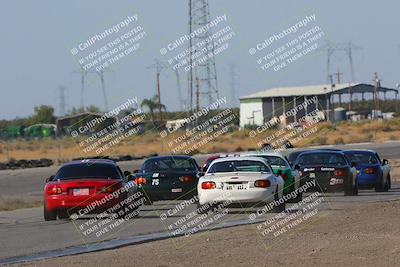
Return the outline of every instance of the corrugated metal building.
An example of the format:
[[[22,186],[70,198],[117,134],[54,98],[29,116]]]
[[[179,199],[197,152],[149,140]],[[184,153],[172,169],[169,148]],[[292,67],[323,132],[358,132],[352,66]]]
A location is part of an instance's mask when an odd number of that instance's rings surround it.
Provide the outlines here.
[[[285,123],[296,121],[300,118],[311,112],[316,110],[323,111],[328,119],[332,116],[331,112],[326,112],[332,109],[333,100],[337,98],[334,107],[338,107],[342,105],[342,96],[348,97],[350,104],[355,94],[361,95],[361,99],[365,100],[365,94],[374,94],[374,86],[369,84],[359,83],[346,83],[344,84],[329,84],[306,86],[290,87],[274,88],[249,95],[240,98],[240,127],[247,125],[261,125],[269,121],[275,117],[283,117]],[[377,88],[378,94],[385,99],[388,92],[393,92],[397,98],[399,90],[382,87]],[[303,104],[308,102],[308,106]]]

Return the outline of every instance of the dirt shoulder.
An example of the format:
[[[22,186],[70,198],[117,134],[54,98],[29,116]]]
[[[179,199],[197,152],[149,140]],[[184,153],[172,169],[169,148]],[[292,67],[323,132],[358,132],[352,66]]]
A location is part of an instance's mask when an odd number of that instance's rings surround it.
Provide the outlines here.
[[[288,233],[282,236],[279,242],[272,243],[262,239],[261,235],[257,232],[256,225],[250,225],[208,232],[192,236],[193,240],[188,243],[184,237],[131,246],[118,249],[35,262],[23,266],[33,266],[209,266],[301,266],[396,266],[400,261],[400,213],[400,201],[366,204],[344,205],[333,210],[319,215],[319,219],[312,223],[293,229]]]

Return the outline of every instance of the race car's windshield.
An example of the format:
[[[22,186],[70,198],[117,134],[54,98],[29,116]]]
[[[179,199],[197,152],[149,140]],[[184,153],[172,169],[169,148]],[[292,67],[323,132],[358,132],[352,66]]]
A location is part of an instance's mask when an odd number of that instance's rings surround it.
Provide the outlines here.
[[[333,153],[313,153],[311,154],[306,154],[300,155],[298,159],[298,163],[302,165],[331,165],[340,166],[347,165],[347,163],[345,159],[342,155]]]
[[[143,165],[141,169],[141,172],[151,172],[182,171],[196,171],[197,167],[195,163],[192,159],[186,158],[179,158],[169,157],[167,158],[160,158],[150,159],[146,161]]]
[[[279,156],[275,156],[259,155],[251,155],[254,156],[261,157],[265,159],[271,167],[283,168],[288,167],[288,165],[286,161],[280,157]]]
[[[373,153],[365,153],[349,152],[345,152],[346,155],[351,162],[355,162],[358,164],[376,164],[378,163],[378,159],[376,157]]]
[[[219,162],[212,164],[210,168],[208,169],[207,173],[213,173],[234,172],[270,172],[270,169],[264,163],[260,161],[250,160],[236,160],[232,161],[227,161]]]
[[[88,178],[91,179],[121,179],[121,176],[116,167],[112,165],[108,164],[102,164],[95,163],[91,164],[87,164],[67,165],[60,168],[60,169],[52,180],[63,180],[84,179]]]

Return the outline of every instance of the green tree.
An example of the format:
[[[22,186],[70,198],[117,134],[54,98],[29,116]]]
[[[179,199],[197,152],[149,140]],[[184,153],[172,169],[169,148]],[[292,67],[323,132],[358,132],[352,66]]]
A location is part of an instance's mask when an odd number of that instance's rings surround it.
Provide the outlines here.
[[[151,117],[152,121],[156,120],[155,119],[154,115],[154,111],[158,109],[158,97],[159,96],[155,95],[150,99],[143,99],[143,101],[141,103],[141,107],[147,107],[149,110]],[[166,106],[163,104],[161,104],[161,108],[162,110],[166,110]]]
[[[34,114],[29,120],[30,124],[48,123],[49,124],[55,123],[54,108],[50,106],[46,105],[43,105],[39,106],[35,106],[34,109]]]
[[[93,105],[87,107],[85,108],[81,108],[83,107],[77,108],[73,107],[71,111],[70,110],[69,115],[75,115],[81,113],[89,112],[96,113],[100,113],[100,109],[97,107]]]

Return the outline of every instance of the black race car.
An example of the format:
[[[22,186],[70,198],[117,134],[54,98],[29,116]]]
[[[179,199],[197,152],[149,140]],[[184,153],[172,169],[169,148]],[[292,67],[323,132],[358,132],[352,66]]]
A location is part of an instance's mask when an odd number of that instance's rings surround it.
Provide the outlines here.
[[[306,150],[295,150],[286,155],[286,159],[287,159],[289,163],[293,164],[296,160],[299,155],[304,152],[311,151],[316,151],[317,150],[313,150],[308,149]],[[320,149],[316,149],[318,150],[325,151],[342,151],[341,149],[329,148],[318,148]]]
[[[315,180],[316,182],[316,190],[321,191],[331,192],[344,191],[344,195],[358,195],[357,172],[355,163],[350,163],[342,151],[328,150],[316,150],[314,151],[307,151],[300,154],[297,158],[295,164],[295,168],[301,172],[301,183],[303,184],[308,181]]]
[[[151,157],[145,161],[139,170],[136,170],[130,179],[134,180],[140,191],[146,196],[146,204],[151,204],[155,201],[164,200],[189,199],[197,195],[197,184],[199,176],[199,166],[193,158],[189,156],[160,156],[156,157]]]

